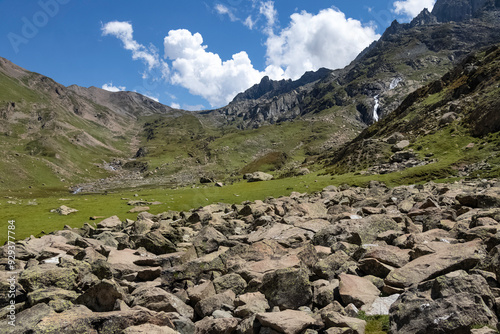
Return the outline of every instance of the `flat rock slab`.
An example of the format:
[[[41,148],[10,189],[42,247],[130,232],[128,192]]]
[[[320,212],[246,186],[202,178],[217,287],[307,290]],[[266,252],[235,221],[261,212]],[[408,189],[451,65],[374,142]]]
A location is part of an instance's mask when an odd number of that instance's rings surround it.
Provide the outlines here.
[[[137,206],[128,211],[128,213],[137,213],[149,211],[151,209],[147,206]]]
[[[481,240],[475,240],[467,243],[451,245],[435,253],[422,256],[410,262],[401,268],[395,269],[389,273],[385,280],[386,284],[394,287],[405,288],[417,283],[437,277],[456,270],[462,269],[466,270],[472,268],[485,257],[486,252],[482,244]]]
[[[123,334],[177,334],[179,333],[175,330],[169,327],[165,326],[158,326],[150,324],[144,324],[137,326],[133,326],[126,328],[123,332]]]
[[[371,305],[376,299],[380,294],[379,289],[370,281],[364,278],[357,276],[345,274],[342,274],[338,277],[340,278],[339,293],[344,303],[347,304],[353,303],[356,307],[360,308],[364,305]]]
[[[122,223],[118,216],[113,216],[103,220],[99,223],[97,225],[98,228],[107,228],[111,229],[118,228],[122,226]]]
[[[267,239],[277,240],[278,241],[285,240],[289,238],[297,237],[301,239],[306,240],[306,236],[312,233],[303,229],[292,226],[279,223],[277,223],[267,227],[261,228],[255,232],[251,233],[248,238],[248,243],[253,243]]]
[[[364,258],[373,258],[377,260],[382,263],[398,268],[403,266],[410,262],[410,249],[402,249],[398,247],[392,246],[378,246],[370,249],[364,256]]]
[[[292,310],[286,310],[281,312],[263,313],[259,313],[256,317],[262,326],[271,328],[281,333],[288,334],[298,334],[300,333],[309,326],[315,324],[316,320],[304,312]]]

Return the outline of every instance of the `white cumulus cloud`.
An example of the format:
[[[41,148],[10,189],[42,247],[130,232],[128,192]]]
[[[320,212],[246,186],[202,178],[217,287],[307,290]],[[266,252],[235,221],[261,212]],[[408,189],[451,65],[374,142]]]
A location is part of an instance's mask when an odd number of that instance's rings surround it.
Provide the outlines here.
[[[102,33],[104,37],[110,35],[115,37],[122,41],[125,49],[132,51],[132,56],[134,60],[141,60],[147,64],[149,71],[159,68],[164,75],[168,75],[168,65],[161,60],[158,54],[156,47],[152,46],[148,48],[134,40],[133,35],[133,26],[128,22],[113,21],[105,24],[102,28]]]
[[[316,16],[305,11],[292,14],[290,25],[276,35],[272,34],[268,37],[266,44],[267,48],[267,63],[271,67],[284,69],[285,77],[296,79],[307,71],[314,70],[324,67],[332,69],[341,68],[347,65],[365,48],[372,42],[380,37],[372,26],[364,26],[360,21],[345,17],[345,14],[335,9],[329,9],[321,10]]]
[[[403,1],[395,1],[393,4],[395,13],[399,15],[404,15],[410,19],[416,17],[425,7],[431,12],[437,0],[405,0]]]
[[[208,46],[203,44],[203,36],[199,33],[193,33],[186,29],[170,30],[163,42],[164,59],[159,56],[160,51],[152,46],[146,47],[134,40],[132,25],[127,22],[110,22],[102,27],[103,35],[111,35],[123,41],[125,49],[132,51],[132,58],[143,60],[149,69],[144,73],[153,77],[167,79],[169,83],[187,88],[191,94],[203,97],[215,108],[229,103],[235,95],[258,83],[265,74],[276,80],[286,78],[297,79],[307,71],[314,70],[324,67],[334,69],[343,67],[353,60],[361,51],[380,36],[376,34],[374,27],[363,25],[360,21],[348,18],[341,12],[335,9],[325,9],[314,15],[304,11],[291,15],[291,21],[287,28],[280,29],[278,23],[278,14],[272,1],[261,1],[253,0],[253,8],[260,13],[254,21],[250,15],[244,23],[250,28],[254,28],[258,20],[264,21],[259,27],[266,36],[266,68],[261,71],[255,69],[247,53],[243,51],[233,54],[230,59],[223,59],[216,53],[208,51]],[[220,15],[234,15],[233,9],[219,4],[215,9]],[[183,105],[184,110],[190,106]]]
[[[102,89],[112,92],[116,92],[123,91],[127,88],[123,86],[114,86],[112,82],[109,83],[105,83],[107,84],[102,85]]]
[[[233,55],[231,59],[223,61],[218,54],[206,51],[207,46],[203,44],[203,39],[200,33],[193,34],[189,31],[184,29],[170,31],[164,40],[165,57],[172,60],[171,69],[171,82],[189,89],[190,93],[204,98],[213,106],[219,106],[229,102],[238,93],[248,88],[260,80],[263,74],[254,68],[246,52],[242,51]]]

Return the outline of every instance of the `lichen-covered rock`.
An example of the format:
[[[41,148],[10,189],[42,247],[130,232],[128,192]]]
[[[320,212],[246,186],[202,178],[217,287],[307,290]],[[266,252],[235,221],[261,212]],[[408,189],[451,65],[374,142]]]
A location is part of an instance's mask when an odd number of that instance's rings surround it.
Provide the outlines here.
[[[192,242],[199,256],[201,256],[204,254],[208,254],[218,250],[219,246],[226,242],[227,238],[221,233],[211,226],[205,226],[200,230],[194,238]]]
[[[327,306],[327,310],[322,310],[320,314],[324,323],[327,328],[335,327],[342,328],[349,328],[352,333],[359,334],[364,334],[366,326],[366,321],[356,318],[345,316],[338,312],[331,310],[330,311]]]
[[[496,326],[498,321],[494,311],[493,296],[485,279],[478,275],[469,275],[464,271],[457,271],[438,277],[432,281],[423,283],[417,287],[411,288],[403,293],[390,309],[391,332],[396,334],[403,333],[469,333],[472,326],[478,324]]]
[[[132,309],[124,311],[100,312],[93,312],[84,306],[79,305],[60,313],[55,313],[45,317],[30,329],[35,334],[58,333],[72,334],[91,333],[101,332],[102,333],[119,333],[127,328],[147,323],[158,326],[166,326],[173,328],[174,326],[168,317],[166,313],[150,311],[146,309]]]
[[[282,309],[297,309],[298,307],[310,304],[312,300],[312,290],[308,272],[303,268],[288,268],[284,269],[281,269],[265,274],[263,278],[260,290],[266,297],[272,307],[278,306]]]
[[[125,300],[127,299],[127,294],[122,287],[120,287],[115,281],[105,279],[93,286],[76,299],[75,303],[84,305],[93,311],[98,312],[106,312],[114,310],[115,303],[118,299]]]
[[[0,321],[0,328],[6,330],[5,333],[14,334],[23,334],[33,329],[43,318],[52,316],[56,314],[54,310],[51,307],[44,303],[39,303],[27,309],[20,312],[15,315],[15,326],[9,325],[8,323],[11,319],[4,316]]]
[[[227,290],[231,290],[237,295],[243,293],[247,286],[246,281],[239,275],[234,273],[232,274],[228,274],[214,279],[213,283],[217,293],[221,293]]]
[[[44,288],[36,290],[31,292],[27,294],[28,304],[31,306],[41,303],[47,304],[51,301],[60,300],[66,300],[72,302],[78,297],[78,293],[74,291],[71,291],[53,287],[47,287],[49,288]]]
[[[67,290],[73,290],[76,286],[77,278],[78,276],[77,271],[70,267],[66,268],[61,267],[51,264],[43,264],[34,266],[22,271],[19,277],[19,282],[28,293],[43,288],[54,287]]]
[[[255,172],[247,176],[246,177],[247,181],[250,182],[268,181],[273,179],[273,175],[268,174],[263,172]]]

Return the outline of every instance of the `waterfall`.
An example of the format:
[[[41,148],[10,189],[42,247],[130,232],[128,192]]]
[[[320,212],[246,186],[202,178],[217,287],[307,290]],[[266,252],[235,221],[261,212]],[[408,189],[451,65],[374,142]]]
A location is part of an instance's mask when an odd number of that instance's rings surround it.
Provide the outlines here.
[[[397,77],[399,78],[394,78],[391,83],[389,89],[392,90],[396,88],[402,80],[402,78]]]
[[[379,105],[380,107],[378,96],[379,98],[379,95],[375,95],[377,96],[374,96],[375,103],[373,111],[373,120],[374,118],[375,122],[378,122],[379,118],[378,113]]]

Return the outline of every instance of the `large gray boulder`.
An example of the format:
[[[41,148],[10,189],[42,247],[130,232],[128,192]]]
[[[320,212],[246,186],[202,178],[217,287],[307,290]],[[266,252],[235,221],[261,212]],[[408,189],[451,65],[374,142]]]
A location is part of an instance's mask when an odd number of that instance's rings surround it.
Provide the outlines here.
[[[176,312],[190,319],[194,318],[194,312],[193,308],[187,305],[180,299],[176,296],[158,287],[143,286],[143,287],[137,289],[132,293],[133,301],[132,306],[141,306],[157,312]]]
[[[475,265],[486,257],[485,248],[480,240],[473,241],[461,244],[450,245],[435,253],[422,256],[412,261],[400,268],[395,269],[389,273],[385,280],[385,284],[400,288],[407,288],[414,284],[419,283],[456,270],[462,269],[467,270],[473,268]]]
[[[89,289],[83,294],[76,299],[75,303],[84,305],[93,311],[98,312],[102,312],[113,311],[115,303],[118,299],[123,300],[127,300],[127,295],[125,291],[115,282],[111,280],[104,279],[99,283],[95,285]]]
[[[366,305],[367,307],[371,306],[376,299],[380,294],[379,290],[372,282],[367,279],[358,276],[345,274],[341,274],[339,277],[340,281],[339,289],[339,293],[343,301],[346,305],[351,303],[360,308]]]
[[[266,297],[272,307],[278,306],[282,309],[296,309],[301,306],[305,306],[311,303],[313,295],[308,272],[303,268],[287,268],[275,270],[276,271],[265,274],[263,278],[260,290]]]
[[[247,181],[250,182],[269,181],[273,179],[273,175],[268,174],[263,172],[254,172],[254,173],[247,175],[246,176]]]
[[[470,275],[463,271],[456,271],[409,289],[403,293],[390,309],[391,333],[397,334],[430,333],[470,333],[471,327],[479,324],[497,327],[498,319],[494,312],[495,306],[494,297],[485,279],[479,275]]]

